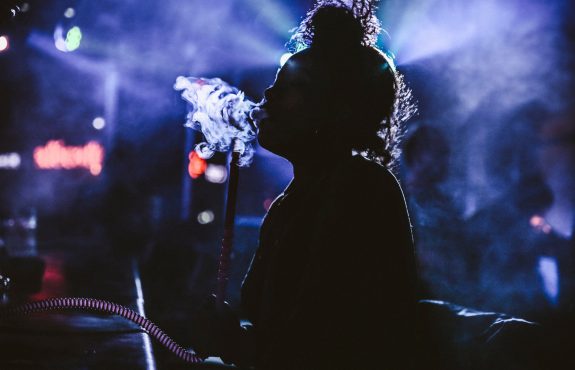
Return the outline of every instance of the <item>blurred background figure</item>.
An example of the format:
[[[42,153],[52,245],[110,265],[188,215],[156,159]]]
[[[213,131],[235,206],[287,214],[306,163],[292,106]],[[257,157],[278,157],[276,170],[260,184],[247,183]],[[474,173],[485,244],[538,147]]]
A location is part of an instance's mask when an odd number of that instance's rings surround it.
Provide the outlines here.
[[[424,124],[410,126],[403,145],[403,162],[402,172],[406,187],[406,196],[412,219],[416,251],[419,267],[421,298],[438,299],[461,303],[468,302],[465,298],[473,278],[477,272],[476,258],[464,242],[464,221],[446,181],[449,175],[451,159],[451,150],[448,142],[441,130]]]
[[[541,162],[539,156],[541,149],[541,127],[547,118],[548,113],[532,102],[508,114],[499,130],[490,132],[487,141],[487,149],[490,154],[487,160],[487,175],[494,193],[482,208],[467,220],[468,245],[477,255],[477,290],[483,293],[478,294],[476,305],[483,307],[487,305],[483,297],[488,297],[491,305],[501,311],[512,312],[524,316],[529,316],[546,310],[549,302],[545,295],[544,285],[538,272],[538,259],[547,253],[545,244],[556,244],[560,239],[549,240],[552,229],[542,217],[553,202],[553,195],[541,172]],[[523,140],[513,140],[519,136]],[[551,278],[545,274],[544,279]],[[560,279],[556,276],[550,279]],[[551,295],[559,293],[555,291]]]

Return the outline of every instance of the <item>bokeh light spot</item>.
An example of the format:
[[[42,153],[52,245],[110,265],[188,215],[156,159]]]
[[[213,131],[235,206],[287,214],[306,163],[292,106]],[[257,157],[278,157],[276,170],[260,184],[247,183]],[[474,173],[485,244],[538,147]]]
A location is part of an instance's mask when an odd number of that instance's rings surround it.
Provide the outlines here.
[[[101,117],[97,117],[93,120],[92,125],[96,130],[100,130],[104,128],[106,124],[105,119]]]
[[[207,211],[200,212],[197,217],[198,222],[203,225],[208,224],[214,221],[215,217],[214,213],[210,210],[205,210]]]
[[[537,227],[541,227],[543,224],[544,226],[545,221],[541,216],[537,215],[533,215],[530,220],[530,223],[532,227],[536,228]]]
[[[67,18],[73,18],[75,15],[76,14],[75,9],[70,7],[65,10],[64,15]]]
[[[21,158],[19,154],[17,153],[7,153],[5,154],[0,154],[0,169],[16,169],[20,167],[21,162]]]
[[[73,51],[77,49],[80,45],[80,44],[82,37],[82,33],[79,27],[75,26],[74,25],[67,33],[65,42],[67,51]]]
[[[0,52],[7,50],[9,47],[9,41],[8,36],[3,35],[1,36],[0,37]]]
[[[205,176],[206,180],[212,183],[220,184],[224,183],[227,179],[227,169],[225,166],[221,165],[209,164],[205,172]]]

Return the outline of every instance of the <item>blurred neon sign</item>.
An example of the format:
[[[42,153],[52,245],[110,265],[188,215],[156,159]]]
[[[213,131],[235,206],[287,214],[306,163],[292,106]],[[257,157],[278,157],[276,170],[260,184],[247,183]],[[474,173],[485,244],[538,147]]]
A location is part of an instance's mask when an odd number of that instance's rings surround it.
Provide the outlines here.
[[[95,176],[99,175],[103,169],[104,151],[102,145],[94,141],[89,142],[83,146],[65,146],[63,140],[51,140],[44,146],[36,147],[33,154],[35,165],[40,169],[63,169],[68,170],[82,168],[88,169],[91,174]]]

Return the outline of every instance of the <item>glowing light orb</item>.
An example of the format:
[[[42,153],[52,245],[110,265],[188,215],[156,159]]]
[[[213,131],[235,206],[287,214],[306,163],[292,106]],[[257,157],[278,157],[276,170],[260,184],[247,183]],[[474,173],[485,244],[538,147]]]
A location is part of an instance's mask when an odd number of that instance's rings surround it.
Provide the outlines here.
[[[64,13],[64,16],[67,18],[72,18],[74,17],[76,13],[74,9],[75,8],[67,8]]]
[[[93,120],[92,125],[96,130],[100,130],[104,128],[106,124],[105,119],[101,117],[97,117]]]
[[[9,47],[9,40],[7,36],[3,35],[1,36],[0,37],[0,52],[7,50]]]
[[[530,218],[529,222],[530,224],[533,228],[546,234],[549,234],[553,230],[550,224],[542,217],[538,215],[534,215]]]
[[[215,217],[214,213],[210,210],[205,210],[207,211],[200,212],[197,217],[198,223],[202,224],[203,225],[208,224],[214,221]]]
[[[205,172],[205,176],[206,180],[212,183],[222,184],[223,183],[227,180],[227,169],[225,166],[221,165],[209,164]]]
[[[68,52],[65,40],[61,39],[57,39],[56,41],[55,39],[55,47],[59,50],[63,52]]]
[[[289,59],[293,54],[289,53],[284,53],[280,58],[280,67],[283,67],[284,65]]]
[[[533,215],[530,219],[530,223],[532,227],[538,227],[542,226],[545,222],[545,221],[541,216],[537,215]]]
[[[75,26],[74,25],[67,33],[65,42],[67,51],[73,51],[79,48],[82,38],[82,33],[79,27]]]

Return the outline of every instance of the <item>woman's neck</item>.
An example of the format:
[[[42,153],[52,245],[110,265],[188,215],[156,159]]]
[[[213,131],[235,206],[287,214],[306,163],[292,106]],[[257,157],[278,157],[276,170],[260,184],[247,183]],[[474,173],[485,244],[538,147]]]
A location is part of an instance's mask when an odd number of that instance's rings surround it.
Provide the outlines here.
[[[351,151],[336,153],[319,157],[315,156],[311,156],[298,161],[292,161],[294,176],[295,181],[300,184],[305,184],[312,183],[323,178],[324,177],[333,170],[333,168],[343,161],[352,157]]]

